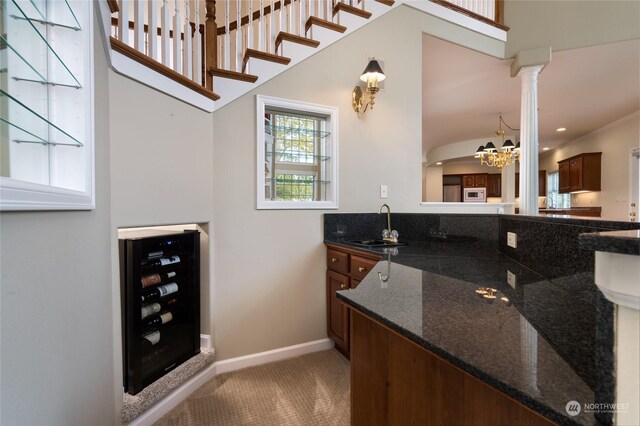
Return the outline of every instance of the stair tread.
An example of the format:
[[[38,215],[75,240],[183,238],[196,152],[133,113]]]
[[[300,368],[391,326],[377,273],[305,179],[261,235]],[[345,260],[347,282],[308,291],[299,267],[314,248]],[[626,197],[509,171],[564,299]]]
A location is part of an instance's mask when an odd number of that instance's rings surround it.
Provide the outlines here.
[[[246,82],[253,83],[258,80],[258,76],[250,74],[233,71],[224,69],[216,68],[211,67],[207,70],[210,75],[223,78],[227,78]]]
[[[305,25],[305,33],[310,29],[312,25],[317,25],[321,27],[325,28],[342,33],[344,33],[347,29],[346,27],[317,17],[312,16],[308,18],[308,19]]]
[[[345,3],[337,2],[333,9],[333,15],[335,16],[339,11],[343,11],[363,18],[368,19],[372,16],[372,13],[349,5]]]
[[[311,47],[318,47],[320,43],[319,41],[289,33],[281,31],[278,34],[275,41],[275,45],[276,51],[280,44],[284,41],[288,41],[300,44]]]
[[[279,55],[268,53],[253,49],[247,49],[244,54],[243,65],[242,69],[245,70],[249,59],[252,58],[264,60],[284,65],[288,65],[292,59],[287,57]]]

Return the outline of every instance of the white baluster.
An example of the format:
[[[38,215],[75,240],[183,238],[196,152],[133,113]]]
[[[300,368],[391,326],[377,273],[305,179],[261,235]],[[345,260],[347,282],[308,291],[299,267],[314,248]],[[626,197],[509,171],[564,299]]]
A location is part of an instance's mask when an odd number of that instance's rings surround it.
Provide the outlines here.
[[[121,41],[126,44],[129,44],[129,14],[130,0],[121,0],[119,13],[118,20],[118,25],[120,40]]]
[[[236,1],[237,14],[236,41],[236,48],[235,52],[236,64],[236,72],[242,72],[242,61],[243,41],[241,27],[241,8],[242,4],[241,0]]]
[[[259,0],[259,11],[258,26],[257,24],[258,30],[258,39],[257,46],[259,51],[265,52],[267,51],[265,47],[265,36],[264,38],[265,30],[264,7],[264,0]],[[249,19],[249,23],[251,26],[252,17],[250,13]]]
[[[157,35],[158,15],[158,11],[156,6],[156,2],[152,0],[147,0],[148,8],[148,16],[147,51],[147,55],[153,59],[158,61],[158,42]]]
[[[276,32],[275,25],[276,21],[275,12],[275,1],[271,0],[270,3],[269,26],[269,33],[267,45],[268,47],[268,52],[276,53],[275,50],[275,42]]]
[[[252,9],[252,1],[247,1],[248,7],[248,22],[245,31],[246,43],[246,47],[247,49],[251,49],[254,44],[253,35]]]
[[[167,0],[163,0],[163,4],[161,10],[161,62],[166,66],[170,66],[171,58],[170,33],[170,6]]]
[[[285,0],[280,0],[280,5],[279,26],[279,30],[280,32],[284,32],[286,27],[286,21],[287,23],[286,16],[286,11]]]
[[[325,20],[333,22],[332,7],[332,0],[326,0],[325,3]]]
[[[144,10],[144,4],[142,0],[137,0],[133,2],[134,12],[134,48],[140,52],[145,53],[145,40],[144,25],[145,21]]]
[[[173,41],[172,45],[173,49],[173,68],[177,73],[182,73],[182,61],[181,38],[181,23],[179,5],[180,7],[178,0],[174,0],[174,6],[173,33]]]
[[[306,12],[305,4],[307,2],[304,0],[299,0],[299,19],[300,17],[299,24],[299,35],[304,37],[305,35]]]
[[[193,80],[200,84],[204,84],[202,70],[202,63],[203,59],[202,54],[202,36],[200,32],[200,17],[201,13],[200,7],[200,3],[196,0],[194,5],[195,19],[195,26],[194,55],[195,68],[193,71]]]
[[[225,33],[223,36],[223,40],[224,52],[222,58],[223,64],[221,64],[221,68],[232,70],[230,61],[231,53],[231,41],[229,25],[230,25],[229,14],[230,2],[225,0]]]
[[[189,0],[186,0],[186,3],[184,4],[185,10],[184,33],[183,45],[184,59],[184,66],[183,75],[190,79],[193,79],[193,70],[192,39],[192,31],[190,23],[191,9],[190,11],[191,6]]]
[[[294,20],[295,14],[295,6],[293,0],[292,0],[289,5],[288,14],[288,32],[292,34],[294,34],[295,30]]]

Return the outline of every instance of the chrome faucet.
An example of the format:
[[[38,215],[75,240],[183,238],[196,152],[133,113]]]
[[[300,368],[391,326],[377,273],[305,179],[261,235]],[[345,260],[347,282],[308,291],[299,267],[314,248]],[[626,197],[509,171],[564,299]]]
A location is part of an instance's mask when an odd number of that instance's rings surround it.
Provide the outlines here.
[[[391,216],[390,207],[386,204],[382,204],[379,209],[378,214],[381,214],[384,207],[386,207],[387,211],[387,228],[383,232],[383,240],[395,243],[399,242],[398,241],[398,231],[392,230],[391,225]]]

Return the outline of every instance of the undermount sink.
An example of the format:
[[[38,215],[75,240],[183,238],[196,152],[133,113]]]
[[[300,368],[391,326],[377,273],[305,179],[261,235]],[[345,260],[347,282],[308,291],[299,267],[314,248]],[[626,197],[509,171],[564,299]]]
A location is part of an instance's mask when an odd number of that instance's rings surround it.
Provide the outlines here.
[[[353,244],[365,246],[370,247],[391,247],[404,246],[408,244],[405,242],[392,242],[379,239],[369,239],[365,240],[355,240],[349,241]]]

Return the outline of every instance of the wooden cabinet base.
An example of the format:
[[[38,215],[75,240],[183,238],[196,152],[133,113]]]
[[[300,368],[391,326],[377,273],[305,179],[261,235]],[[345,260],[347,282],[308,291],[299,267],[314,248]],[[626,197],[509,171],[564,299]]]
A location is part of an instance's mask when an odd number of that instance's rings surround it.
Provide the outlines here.
[[[538,425],[551,426],[552,422],[472,376],[359,312],[352,309],[351,318],[351,424],[355,426],[366,425],[510,425],[529,426]]]

